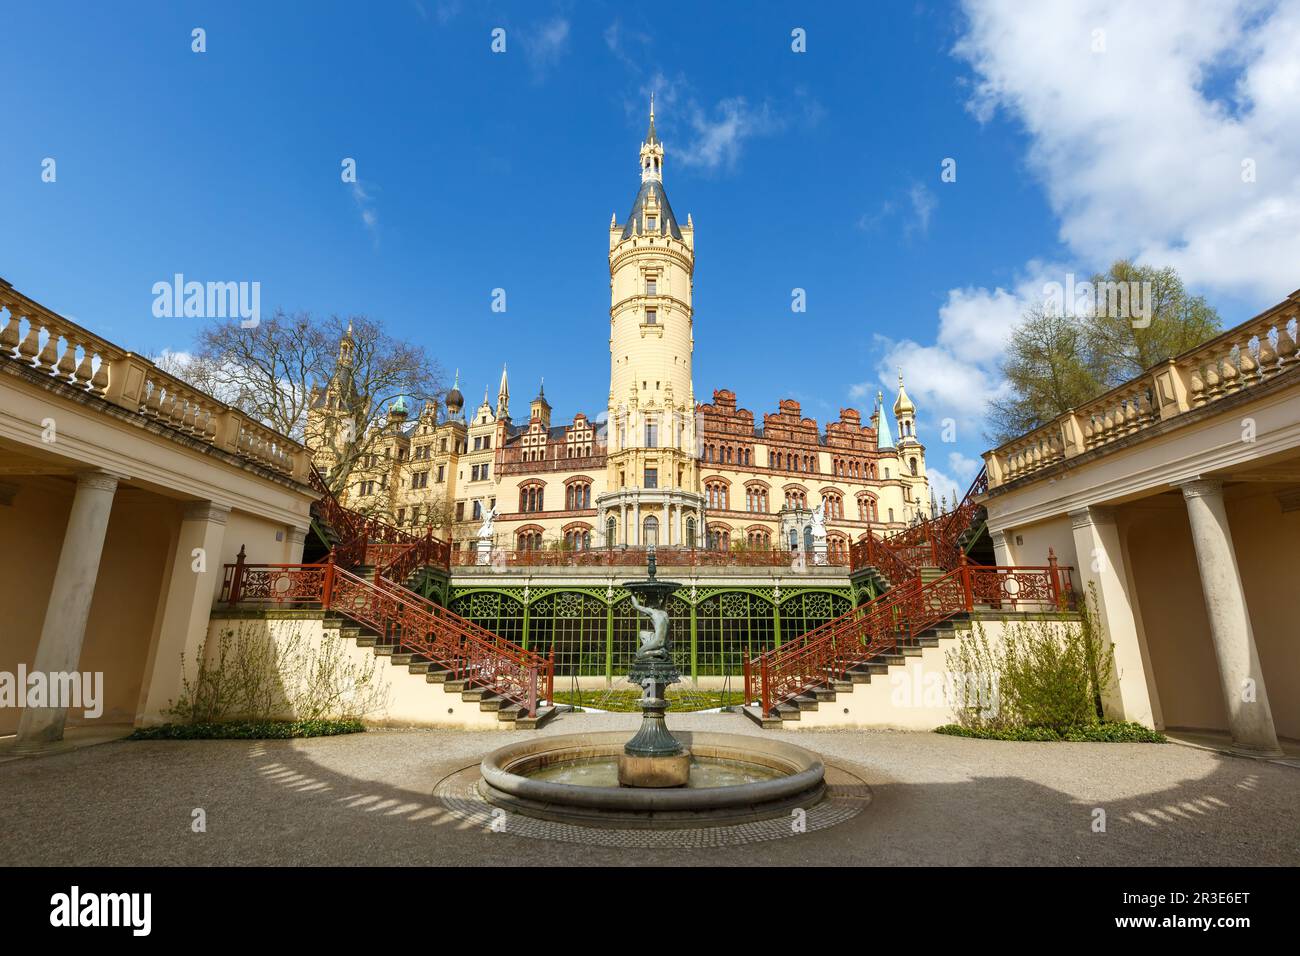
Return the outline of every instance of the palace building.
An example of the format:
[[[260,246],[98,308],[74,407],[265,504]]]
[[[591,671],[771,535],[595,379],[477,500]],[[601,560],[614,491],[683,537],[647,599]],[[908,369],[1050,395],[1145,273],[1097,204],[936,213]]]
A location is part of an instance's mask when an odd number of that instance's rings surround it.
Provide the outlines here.
[[[441,403],[428,402],[414,416],[402,399],[392,405],[383,424],[364,437],[339,497],[347,506],[383,516],[401,528],[445,528],[462,556],[471,551],[485,511],[496,508],[495,547],[511,552],[628,547],[813,550],[814,511],[824,504],[827,556],[845,558],[850,544],[868,533],[900,529],[935,512],[926,474],[925,450],[916,433],[916,409],[900,379],[892,409],[880,394],[866,424],[857,409],[845,409],[823,428],[788,398],[758,423],[730,389],[715,389],[710,402],[698,402],[693,383],[695,227],[690,215],[680,223],[664,188],[665,149],[655,130],[652,102],[648,133],[640,148],[641,185],[623,223],[612,215],[609,228],[610,380],[606,406],[593,418],[579,411],[568,423],[555,423],[542,386],[518,419],[512,412],[508,374],[504,366],[494,404],[486,389],[480,406],[467,411],[458,378]],[[318,467],[328,474],[347,445],[352,342],[345,334],[334,379],[315,396],[306,434]]]

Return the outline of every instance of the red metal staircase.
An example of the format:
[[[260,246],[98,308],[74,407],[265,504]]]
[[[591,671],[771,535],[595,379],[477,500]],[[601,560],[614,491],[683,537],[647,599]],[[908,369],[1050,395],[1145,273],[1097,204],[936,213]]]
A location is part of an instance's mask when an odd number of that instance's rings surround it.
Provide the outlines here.
[[[553,700],[553,660],[521,647],[419,595],[400,583],[421,566],[449,567],[450,546],[430,532],[415,536],[372,516],[363,515],[342,505],[314,467],[310,479],[321,496],[318,506],[338,540],[324,561],[311,564],[245,564],[242,548],[235,565],[226,565],[221,600],[231,605],[253,603],[298,607],[313,606],[347,617],[376,635],[376,643],[405,658],[416,657],[436,665],[453,680],[505,700],[535,720],[541,703]],[[360,568],[374,568],[371,573],[358,574]]]
[[[769,718],[796,699],[846,680],[855,670],[916,643],[918,637],[946,621],[983,609],[1008,611],[1058,609],[1073,605],[1069,568],[1059,567],[1050,551],[1048,566],[1032,567],[977,566],[967,561],[960,542],[979,506],[976,500],[987,488],[983,470],[957,508],[890,537],[880,538],[871,533],[851,547],[852,569],[875,568],[891,585],[883,594],[798,637],[745,662],[744,674],[746,703],[758,702],[760,717]]]

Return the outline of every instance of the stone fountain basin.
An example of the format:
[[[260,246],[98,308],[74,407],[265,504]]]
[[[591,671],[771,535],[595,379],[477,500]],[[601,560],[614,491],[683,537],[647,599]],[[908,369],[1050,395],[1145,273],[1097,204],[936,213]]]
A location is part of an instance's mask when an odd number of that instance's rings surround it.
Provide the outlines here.
[[[545,736],[500,748],[482,759],[479,791],[490,804],[531,817],[590,826],[622,828],[674,828],[736,824],[787,815],[794,808],[810,809],[825,796],[824,765],[819,755],[792,744],[766,738],[735,734],[680,732],[674,734],[695,758],[755,764],[784,774],[776,778],[722,787],[662,789],[586,786],[532,779],[529,775],[554,764],[617,757],[627,740],[627,731]]]

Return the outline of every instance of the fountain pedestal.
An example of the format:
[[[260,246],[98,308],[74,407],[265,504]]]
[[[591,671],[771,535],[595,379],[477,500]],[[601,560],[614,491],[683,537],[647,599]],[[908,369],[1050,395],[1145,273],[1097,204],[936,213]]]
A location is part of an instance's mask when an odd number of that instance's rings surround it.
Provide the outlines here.
[[[685,786],[688,780],[691,755],[667,729],[664,715],[668,705],[666,695],[667,687],[680,681],[680,674],[670,660],[655,660],[637,659],[630,670],[628,680],[644,689],[639,703],[642,713],[642,722],[637,734],[626,743],[618,762],[618,775],[621,786],[660,788]]]

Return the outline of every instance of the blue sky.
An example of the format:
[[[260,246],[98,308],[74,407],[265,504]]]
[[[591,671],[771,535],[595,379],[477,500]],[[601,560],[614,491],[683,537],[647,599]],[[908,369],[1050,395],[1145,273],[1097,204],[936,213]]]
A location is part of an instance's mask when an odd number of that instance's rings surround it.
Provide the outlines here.
[[[787,4],[407,3],[7,4],[6,80],[0,98],[8,136],[0,157],[0,274],[19,289],[115,342],[146,353],[190,348],[197,320],[154,318],[152,285],[179,272],[192,279],[260,281],[262,308],[369,314],[427,347],[475,402],[508,361],[515,402],[527,401],[542,376],[558,417],[602,411],[608,389],[607,223],[625,217],[638,187],[637,155],[651,89],[667,151],[665,185],[677,215],[697,225],[695,385],[700,400],[727,386],[758,416],[792,396],[821,422],[893,385],[895,364],[903,364],[939,485],[969,481],[984,442],[980,409],[999,388],[999,345],[1034,287],[1071,269],[1086,275],[1122,254],[1175,265],[1235,323],[1297,288],[1296,139],[1296,3],[1160,4],[1136,12],[1121,4],[819,4],[797,12]],[[1244,189],[1236,170],[1241,155],[1257,160],[1260,178]],[[356,159],[359,189],[340,181],[341,161]],[[958,422],[955,444],[937,441],[942,417]],[[806,289],[807,313],[791,313],[791,289]],[[508,312],[490,311],[492,289],[506,289]],[[206,29],[207,52],[191,51],[192,28]],[[491,53],[491,30],[506,30],[506,53]],[[957,182],[940,181],[943,159],[957,160]],[[807,53],[792,52],[792,29],[806,30]],[[44,158],[57,160],[57,181],[41,181]]]

